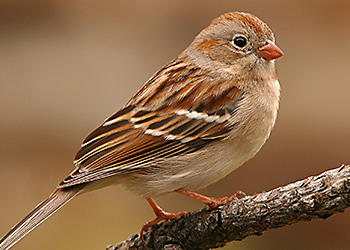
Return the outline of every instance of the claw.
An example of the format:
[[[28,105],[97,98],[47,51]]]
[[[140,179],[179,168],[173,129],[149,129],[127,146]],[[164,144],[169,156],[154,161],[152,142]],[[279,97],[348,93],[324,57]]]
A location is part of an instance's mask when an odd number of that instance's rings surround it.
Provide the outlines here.
[[[177,192],[193,198],[198,200],[204,203],[209,206],[209,209],[214,209],[221,205],[225,204],[230,201],[244,197],[246,195],[243,191],[238,191],[232,194],[231,196],[218,198],[212,197],[208,197],[186,189],[179,189],[174,192]],[[166,221],[185,214],[185,211],[174,214],[175,213],[169,213],[165,211],[151,198],[147,197],[146,199],[151,206],[156,216],[156,218],[144,224],[141,229],[140,234],[140,238],[146,246],[145,238],[144,240],[144,235],[148,230],[151,227],[161,221]]]
[[[166,221],[182,215],[186,213],[186,212],[183,211],[175,214],[176,213],[170,213],[166,212],[161,208],[159,206],[152,198],[148,197],[147,200],[153,209],[154,213],[156,214],[156,218],[150,221],[149,221],[142,226],[140,233],[140,238],[145,244],[144,234],[147,232],[149,228],[158,223],[161,221]]]
[[[205,196],[201,194],[185,189],[179,189],[175,191],[190,197],[198,200],[208,205],[209,209],[214,209],[221,205],[226,204],[227,202],[235,200],[243,197],[247,195],[244,192],[240,191],[238,191],[232,194],[231,196],[227,197],[228,196],[218,198]]]

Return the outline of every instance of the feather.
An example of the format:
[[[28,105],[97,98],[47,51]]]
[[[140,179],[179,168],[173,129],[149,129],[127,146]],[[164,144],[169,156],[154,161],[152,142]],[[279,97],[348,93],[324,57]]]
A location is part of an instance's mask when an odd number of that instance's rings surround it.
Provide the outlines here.
[[[84,140],[81,148],[77,153],[74,161],[77,167],[70,175],[59,184],[58,188],[63,188],[93,181],[149,166],[157,160],[192,153],[216,140],[224,138],[237,126],[238,122],[232,122],[231,118],[238,106],[243,94],[237,87],[232,87],[232,82],[228,83],[223,82],[219,84],[213,79],[205,80],[201,77],[202,73],[199,69],[181,61],[170,63],[154,75],[140,90],[128,103],[124,108],[105,120],[103,124],[95,130]]]
[[[58,189],[36,207],[23,219],[16,225],[12,228],[10,232],[5,235],[0,241],[0,250],[8,249],[30,232],[54,213],[68,202],[79,193],[83,189],[83,185],[65,189]]]

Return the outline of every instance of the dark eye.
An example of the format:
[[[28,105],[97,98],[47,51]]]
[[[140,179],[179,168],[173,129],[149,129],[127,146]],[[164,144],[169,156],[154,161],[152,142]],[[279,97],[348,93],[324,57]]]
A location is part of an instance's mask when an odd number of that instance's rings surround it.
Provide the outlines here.
[[[234,41],[234,45],[240,48],[244,48],[247,44],[247,40],[246,38],[242,36],[237,36],[239,37],[234,38],[233,43]]]

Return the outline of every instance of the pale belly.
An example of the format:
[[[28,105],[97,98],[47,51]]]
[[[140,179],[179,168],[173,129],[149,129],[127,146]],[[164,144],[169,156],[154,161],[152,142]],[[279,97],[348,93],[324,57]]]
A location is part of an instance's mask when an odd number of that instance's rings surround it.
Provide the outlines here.
[[[155,167],[151,166],[145,171],[139,174],[134,172],[130,178],[124,179],[123,184],[129,189],[143,196],[152,196],[171,192],[177,189],[182,188],[193,190],[197,190],[205,187],[221,179],[240,166],[255,155],[259,150],[267,139],[267,135],[257,140],[248,142],[239,142],[236,137],[223,142],[223,141],[213,144],[208,148],[202,151],[180,157],[169,158],[165,161],[159,161]]]

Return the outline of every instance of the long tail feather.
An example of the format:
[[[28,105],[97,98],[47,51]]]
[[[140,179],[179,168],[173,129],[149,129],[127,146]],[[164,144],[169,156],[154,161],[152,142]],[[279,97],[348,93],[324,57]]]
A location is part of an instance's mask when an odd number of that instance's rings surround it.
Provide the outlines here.
[[[68,202],[82,190],[83,186],[76,186],[71,188],[63,189],[58,189],[48,198],[42,202],[37,206],[23,219],[16,225],[12,228],[10,232],[5,235],[0,241],[0,250],[7,250],[15,244],[21,239],[35,228]]]

